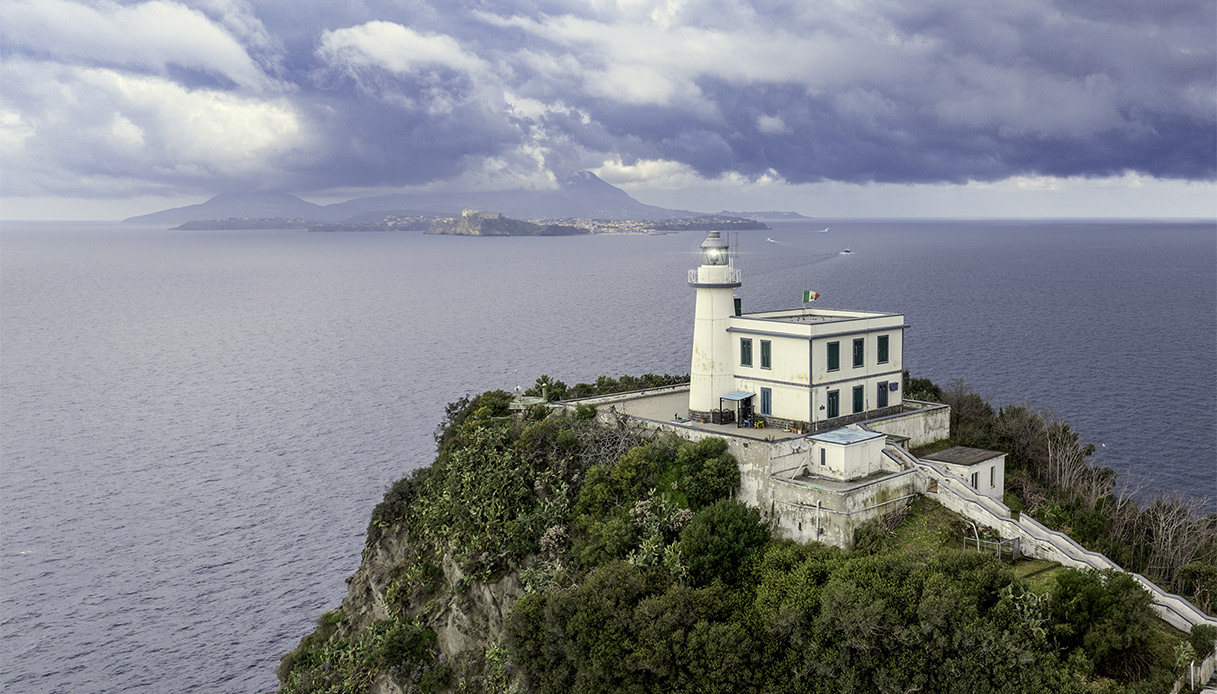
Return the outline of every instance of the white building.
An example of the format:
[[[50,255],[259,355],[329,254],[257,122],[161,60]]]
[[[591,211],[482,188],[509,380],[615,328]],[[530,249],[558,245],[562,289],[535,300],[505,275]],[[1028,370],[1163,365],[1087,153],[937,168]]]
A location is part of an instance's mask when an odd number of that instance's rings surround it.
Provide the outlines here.
[[[697,291],[688,417],[695,420],[744,423],[762,421],[769,427],[793,427],[821,431],[901,411],[904,316],[897,314],[805,308],[740,315],[733,291],[742,284],[739,270],[734,268],[726,241],[712,231],[701,246],[701,266],[689,272],[689,284]]]

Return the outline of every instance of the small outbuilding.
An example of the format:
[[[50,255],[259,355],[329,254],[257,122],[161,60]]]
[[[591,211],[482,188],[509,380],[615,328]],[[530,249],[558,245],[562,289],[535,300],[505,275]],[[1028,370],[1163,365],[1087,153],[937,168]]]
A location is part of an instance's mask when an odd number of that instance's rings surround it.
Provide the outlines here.
[[[1007,453],[967,447],[957,446],[939,452],[921,456],[921,460],[936,464],[950,473],[961,478],[980,493],[1000,501],[1004,494],[1004,467]]]

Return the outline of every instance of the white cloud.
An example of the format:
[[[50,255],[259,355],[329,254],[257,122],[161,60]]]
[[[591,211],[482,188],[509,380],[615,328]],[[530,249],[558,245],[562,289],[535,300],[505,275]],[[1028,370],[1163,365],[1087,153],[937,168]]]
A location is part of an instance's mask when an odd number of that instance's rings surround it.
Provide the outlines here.
[[[262,99],[208,89],[189,89],[161,77],[129,74],[106,68],[80,68],[26,61],[10,61],[6,66],[6,91],[15,105],[0,117],[0,151],[7,172],[6,193],[30,194],[115,191],[139,181],[151,187],[205,181],[215,177],[254,180],[273,174],[305,147],[307,130],[295,109],[284,98]]]
[[[103,0],[91,6],[67,0],[9,0],[0,6],[0,22],[4,27],[4,38],[8,50],[35,56],[51,56],[52,60],[64,63],[78,62],[165,74],[172,65],[198,70],[227,79],[242,87],[263,89],[274,83],[233,36],[202,13],[178,3],[156,0],[133,5],[121,5]]]
[[[787,134],[792,132],[791,128],[785,123],[781,117],[765,115],[760,115],[757,119],[757,129],[761,132],[767,134]]]
[[[318,54],[329,63],[354,68],[378,67],[397,73],[413,73],[436,67],[445,67],[475,75],[485,70],[482,61],[474,55],[467,53],[454,37],[437,34],[424,34],[399,24],[385,21],[373,21],[361,25],[323,32]]]

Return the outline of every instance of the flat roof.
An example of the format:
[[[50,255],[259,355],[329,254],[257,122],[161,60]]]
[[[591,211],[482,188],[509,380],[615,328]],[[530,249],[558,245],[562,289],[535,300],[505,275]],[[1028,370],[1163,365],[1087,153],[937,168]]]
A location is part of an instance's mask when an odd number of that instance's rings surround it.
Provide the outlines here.
[[[825,323],[900,316],[900,314],[877,312],[855,311],[836,309],[800,308],[794,309],[741,314],[740,318],[793,323]]]
[[[847,445],[861,442],[885,436],[884,434],[845,427],[811,435],[808,438],[819,441],[842,445]]]
[[[966,466],[971,466],[987,462],[997,457],[1006,455],[1006,453],[968,447],[956,446],[939,452],[921,456],[923,460]]]

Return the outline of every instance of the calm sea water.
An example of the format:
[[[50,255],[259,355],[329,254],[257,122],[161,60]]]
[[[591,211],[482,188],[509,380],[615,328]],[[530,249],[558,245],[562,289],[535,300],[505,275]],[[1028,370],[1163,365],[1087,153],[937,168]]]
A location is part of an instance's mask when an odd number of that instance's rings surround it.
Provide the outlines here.
[[[432,432],[446,403],[465,393],[527,385],[544,372],[572,383],[605,374],[687,371],[693,296],[685,281],[703,234],[527,239],[430,237],[417,234],[312,234],[291,231],[185,232],[91,224],[6,225],[0,232],[0,462],[0,688],[7,692],[245,692],[273,690],[275,664],[345,592],[344,581],[357,567],[369,513],[389,483],[432,459]],[[1054,409],[1099,447],[1100,461],[1151,487],[1213,496],[1217,483],[1217,226],[1212,223],[1080,222],[882,222],[819,220],[740,234],[741,296],[748,311],[795,306],[806,288],[819,291],[824,306],[903,312],[907,317],[906,367],[941,383],[962,377],[997,405],[1028,400]]]

